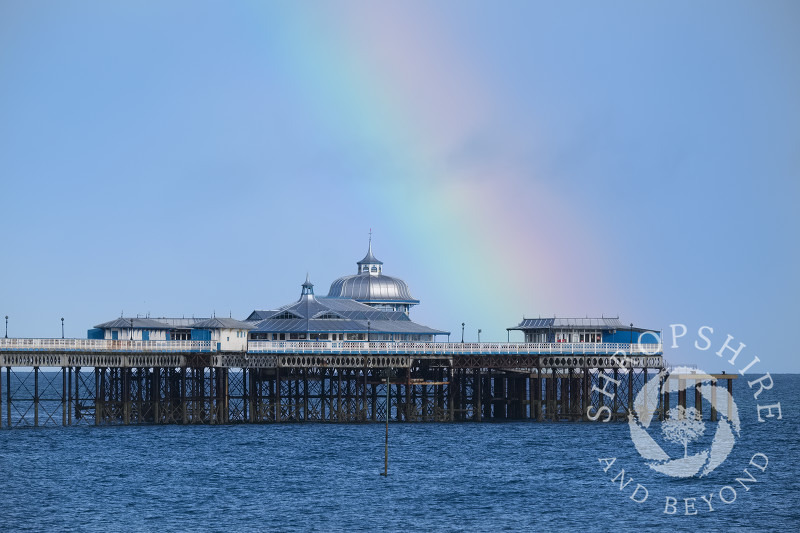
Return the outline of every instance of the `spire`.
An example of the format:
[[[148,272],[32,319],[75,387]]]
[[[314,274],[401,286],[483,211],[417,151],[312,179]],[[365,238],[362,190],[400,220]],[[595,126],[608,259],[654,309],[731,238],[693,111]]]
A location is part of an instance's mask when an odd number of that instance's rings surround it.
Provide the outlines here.
[[[368,251],[365,257],[361,261],[357,262],[358,268],[357,274],[368,273],[372,275],[377,275],[381,273],[383,263],[373,255],[371,246],[372,230],[370,230],[369,242],[368,247]]]

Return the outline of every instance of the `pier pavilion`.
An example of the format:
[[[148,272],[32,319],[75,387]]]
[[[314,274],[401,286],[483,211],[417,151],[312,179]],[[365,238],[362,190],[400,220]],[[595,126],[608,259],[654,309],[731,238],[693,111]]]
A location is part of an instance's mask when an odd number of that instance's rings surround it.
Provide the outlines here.
[[[319,298],[314,297],[313,285],[308,279],[303,283],[300,299],[296,302],[271,311],[253,311],[247,320],[253,323],[250,335],[250,340],[261,340],[364,341],[391,341],[433,342],[437,335],[449,335],[449,332],[433,329],[410,320],[407,307],[409,302],[401,304],[404,308],[399,311],[371,299],[372,306],[343,296],[349,290],[338,279],[334,284],[340,296]]]

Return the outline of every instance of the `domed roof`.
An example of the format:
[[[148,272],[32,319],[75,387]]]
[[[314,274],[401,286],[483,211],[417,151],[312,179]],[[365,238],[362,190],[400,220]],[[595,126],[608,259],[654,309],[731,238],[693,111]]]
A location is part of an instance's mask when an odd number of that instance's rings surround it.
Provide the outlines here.
[[[400,279],[381,274],[377,275],[366,273],[341,277],[332,283],[328,294],[328,298],[346,298],[361,301],[370,302],[374,301],[420,303],[413,298],[406,283]]]

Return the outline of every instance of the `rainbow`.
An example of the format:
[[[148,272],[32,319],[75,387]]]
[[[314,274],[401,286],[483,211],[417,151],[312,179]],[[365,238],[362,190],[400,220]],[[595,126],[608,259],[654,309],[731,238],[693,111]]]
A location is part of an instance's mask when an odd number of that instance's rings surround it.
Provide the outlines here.
[[[275,16],[282,17],[278,40],[308,108],[309,119],[333,138],[344,138],[364,156],[367,175],[342,180],[341,186],[351,188],[353,197],[368,205],[373,198],[388,199],[379,209],[366,213],[365,234],[369,226],[376,228],[376,254],[381,258],[381,240],[401,249],[407,257],[426,258],[437,265],[399,264],[390,273],[405,278],[423,301],[417,319],[439,326],[444,318],[454,323],[440,325],[456,334],[462,320],[468,322],[474,339],[476,324],[482,324],[488,341],[505,339],[505,329],[524,315],[573,315],[606,311],[585,306],[611,290],[603,286],[605,258],[603,244],[591,236],[591,225],[569,201],[566,191],[557,190],[545,180],[535,163],[515,156],[513,146],[494,147],[481,140],[482,130],[491,129],[495,116],[505,113],[498,90],[472,70],[470,59],[462,50],[448,48],[447,28],[431,12],[419,13],[420,5],[376,3],[337,4],[285,3],[277,16],[272,5],[268,14],[256,3],[252,15],[269,17],[269,31],[275,31]],[[531,124],[527,136],[546,135]],[[514,132],[502,132],[501,138],[514,139]]]

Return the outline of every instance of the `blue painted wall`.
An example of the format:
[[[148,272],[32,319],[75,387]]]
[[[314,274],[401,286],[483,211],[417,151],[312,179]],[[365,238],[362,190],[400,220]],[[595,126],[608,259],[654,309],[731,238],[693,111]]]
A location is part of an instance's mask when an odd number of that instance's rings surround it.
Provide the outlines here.
[[[603,342],[612,343],[630,343],[632,338],[634,343],[638,343],[640,334],[645,330],[634,328],[632,336],[631,338],[631,329],[620,330],[616,330],[617,333],[603,332]],[[651,334],[646,334],[641,337],[642,343],[653,343],[657,342],[656,338]],[[660,332],[656,331],[657,335]]]
[[[202,341],[211,341],[211,330],[192,329],[191,334],[191,340]]]

